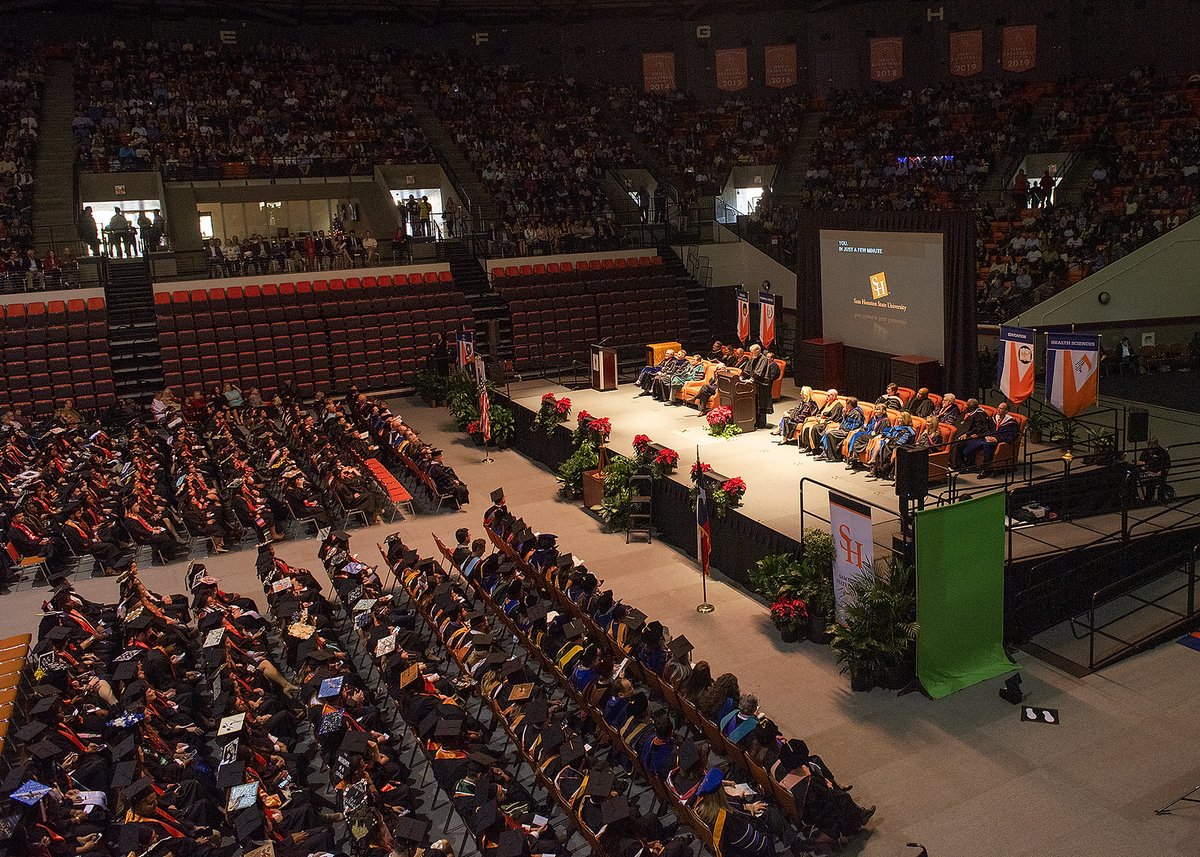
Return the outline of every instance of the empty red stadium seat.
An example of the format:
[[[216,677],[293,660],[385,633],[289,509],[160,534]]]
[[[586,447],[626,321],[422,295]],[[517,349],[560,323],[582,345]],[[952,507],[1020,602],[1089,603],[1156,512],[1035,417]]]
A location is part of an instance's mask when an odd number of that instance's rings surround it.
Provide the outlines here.
[[[453,276],[451,271],[447,270],[439,273],[438,278],[439,282],[448,283],[453,282]]]
[[[438,280],[438,272],[426,272],[424,275],[424,283],[436,283]]]

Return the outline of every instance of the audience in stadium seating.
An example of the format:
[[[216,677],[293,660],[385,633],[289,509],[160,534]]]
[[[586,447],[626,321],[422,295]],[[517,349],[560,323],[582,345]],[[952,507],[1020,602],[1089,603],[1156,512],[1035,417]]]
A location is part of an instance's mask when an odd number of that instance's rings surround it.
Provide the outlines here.
[[[395,60],[386,50],[357,48],[331,49],[278,43],[243,46],[208,43],[127,42],[118,38],[110,43],[81,43],[75,51],[77,108],[73,124],[81,167],[97,172],[161,169],[167,178],[180,180],[281,176],[370,174],[375,164],[430,162],[432,156],[427,141],[402,100],[392,73]]]
[[[14,272],[25,273],[26,253],[32,238],[33,182],[34,165],[39,133],[38,123],[44,67],[36,52],[31,52],[26,45],[11,44],[0,51],[0,188],[0,255],[4,260],[5,291],[17,291],[12,281]]]

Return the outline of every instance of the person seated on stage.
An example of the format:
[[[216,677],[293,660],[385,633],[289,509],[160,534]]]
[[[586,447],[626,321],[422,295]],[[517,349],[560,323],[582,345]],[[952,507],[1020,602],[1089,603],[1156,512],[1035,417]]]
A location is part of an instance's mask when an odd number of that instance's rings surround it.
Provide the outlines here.
[[[656,401],[663,401],[669,387],[670,379],[687,365],[688,357],[686,350],[682,348],[675,352],[674,358],[669,361],[664,360],[662,367],[651,376],[649,383],[649,391]]]
[[[981,406],[978,400],[973,397],[967,400],[966,410],[961,419],[955,439],[950,450],[950,465],[952,469],[960,468],[964,459],[963,448],[966,442],[984,436],[990,429],[992,425],[991,419]]]
[[[879,397],[874,404],[882,404],[887,409],[900,410],[904,407],[902,398],[898,395],[898,385],[894,382],[888,384],[884,394]]]
[[[789,444],[798,427],[803,424],[805,420],[816,414],[818,409],[815,401],[812,396],[812,388],[808,385],[801,387],[799,403],[783,415],[777,427],[771,434],[780,437],[779,445]]]
[[[895,425],[886,425],[880,432],[879,436],[868,449],[868,467],[871,472],[869,478],[879,478],[890,479],[894,470],[894,465],[897,448],[915,442],[917,432],[912,425],[912,415],[907,412],[901,412]],[[936,418],[931,418],[936,431],[937,423]]]
[[[871,416],[861,428],[850,435],[847,443],[846,470],[855,470],[862,466],[860,459],[860,454],[881,437],[884,429],[890,427],[890,421],[886,409],[883,404],[876,402]]]
[[[934,410],[934,404],[929,395],[929,391],[927,387],[921,387],[907,405],[904,409],[914,417],[923,418],[928,417]]]
[[[657,374],[673,366],[675,359],[675,351],[672,349],[667,349],[663,358],[657,366],[646,366],[640,372],[636,384],[643,391],[636,396],[649,395],[651,392],[651,387],[653,379]]]
[[[817,414],[806,419],[802,425],[800,435],[799,448],[813,456],[819,451],[821,435],[827,425],[833,424],[840,420],[845,408],[844,404],[838,397],[838,390],[831,388],[826,392],[826,403]]]
[[[866,422],[866,416],[855,397],[850,397],[846,403],[846,407],[839,422],[827,424],[821,433],[820,442],[822,451],[816,456],[816,460],[827,461],[838,461],[840,457],[840,449],[843,441],[853,432],[863,427]]]
[[[432,454],[432,460],[427,472],[439,491],[444,493],[453,494],[457,504],[461,506],[469,504],[469,491],[465,483],[460,480],[454,470],[443,462],[443,452],[439,449],[433,449]]]
[[[940,423],[954,426],[958,426],[963,417],[963,413],[959,409],[956,403],[956,396],[952,393],[944,393],[940,406],[936,411],[935,415]]]
[[[698,416],[704,416],[708,409],[708,405],[712,398],[717,392],[717,373],[724,371],[728,368],[724,362],[718,361],[716,364],[713,377],[699,388],[695,400],[698,407]]]
[[[677,397],[687,383],[703,379],[705,372],[705,365],[698,354],[689,355],[687,362],[680,370],[670,378],[667,398],[665,404],[677,406],[683,404],[682,400]]]
[[[727,355],[728,347],[723,345],[720,340],[715,340],[713,344],[707,359],[711,361],[723,361]]]
[[[1138,469],[1139,483],[1143,490],[1145,501],[1151,503],[1166,499],[1164,492],[1167,476],[1172,464],[1168,450],[1160,445],[1157,438],[1150,438],[1147,442],[1147,446],[1138,457]]]
[[[989,432],[981,437],[977,436],[965,442],[961,451],[963,470],[972,468],[977,454],[983,453],[983,462],[979,469],[978,478],[984,478],[1000,443],[1012,443],[1016,441],[1019,429],[1017,421],[1009,412],[1008,402],[1002,402],[998,407]]]

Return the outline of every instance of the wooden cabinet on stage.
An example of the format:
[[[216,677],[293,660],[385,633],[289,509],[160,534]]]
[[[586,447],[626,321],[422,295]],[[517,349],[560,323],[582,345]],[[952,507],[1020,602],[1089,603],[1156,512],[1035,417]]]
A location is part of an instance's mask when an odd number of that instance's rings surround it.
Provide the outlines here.
[[[843,384],[843,342],[819,338],[804,340],[800,343],[799,354],[799,373],[796,382],[801,385],[809,385],[816,389],[826,390],[832,388],[841,388]]]
[[[742,432],[754,431],[756,422],[756,398],[755,385],[751,382],[742,381],[738,375],[727,372],[716,373],[717,388],[721,405],[731,409],[734,423],[737,423]]]
[[[890,380],[899,386],[917,390],[924,386],[932,391],[942,391],[942,373],[940,364],[934,359],[918,355],[894,356],[890,362]]]

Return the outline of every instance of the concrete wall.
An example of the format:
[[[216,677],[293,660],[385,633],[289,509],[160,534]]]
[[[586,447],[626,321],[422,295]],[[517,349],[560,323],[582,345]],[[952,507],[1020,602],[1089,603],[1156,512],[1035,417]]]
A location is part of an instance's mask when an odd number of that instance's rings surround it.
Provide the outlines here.
[[[776,262],[750,243],[738,240],[736,236],[724,227],[717,225],[716,230],[719,243],[676,246],[675,251],[685,262],[689,251],[694,247],[699,255],[707,257],[712,268],[712,287],[742,284],[752,293],[756,294],[763,280],[770,280],[773,292],[783,297],[785,310],[795,310],[797,305],[797,282],[795,272]]]
[[[301,274],[280,274],[257,276],[232,277],[215,280],[209,278],[156,283],[152,286],[154,293],[167,293],[197,289],[208,290],[215,287],[226,288],[237,286],[276,284],[287,282],[339,279],[354,277],[361,279],[369,276],[378,277],[382,275],[394,276],[398,274],[406,274],[449,271],[449,263],[430,263],[421,265],[391,266],[313,272]]]
[[[1042,328],[1075,325],[1113,326],[1130,322],[1192,318],[1200,318],[1200,218],[1188,222],[1027,311],[1009,323],[1013,325]],[[1097,297],[1105,291],[1111,296],[1107,304],[1101,303]]]
[[[85,289],[55,290],[38,292],[22,293],[8,293],[0,294],[0,307],[14,304],[47,303],[57,300],[66,301],[78,299],[86,301],[91,298],[98,297],[105,297],[104,290],[100,288],[89,288]]]
[[[567,254],[518,257],[503,257],[483,260],[483,266],[490,279],[492,268],[505,268],[513,266],[559,263],[568,261],[574,264],[583,261],[622,258],[648,258],[658,256],[658,251],[651,249],[641,250],[587,252]]]

